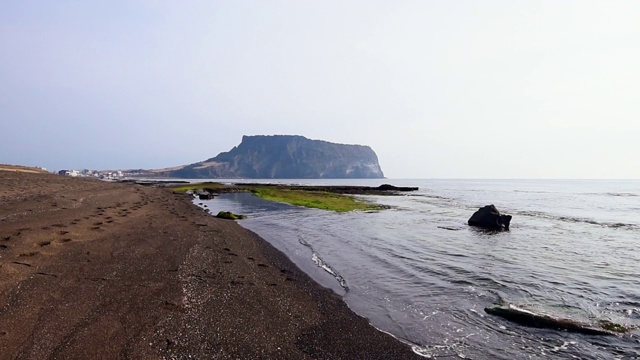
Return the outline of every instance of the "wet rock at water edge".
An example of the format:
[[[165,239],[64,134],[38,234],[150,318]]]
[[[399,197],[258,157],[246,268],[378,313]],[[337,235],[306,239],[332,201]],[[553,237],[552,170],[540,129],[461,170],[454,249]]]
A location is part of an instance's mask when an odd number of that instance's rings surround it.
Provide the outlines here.
[[[546,314],[533,312],[516,306],[511,304],[501,305],[488,307],[484,309],[486,313],[493,315],[498,316],[510,321],[527,327],[544,328],[584,334],[589,335],[598,335],[611,336],[628,332],[630,329],[619,324],[613,323],[608,321],[604,321],[597,324],[590,324],[570,319],[556,317]]]
[[[216,195],[206,190],[202,190],[202,191],[197,192],[197,195],[200,200],[206,200],[213,199],[215,196]]]
[[[226,219],[230,220],[234,220],[245,219],[246,217],[246,215],[236,214],[230,211],[221,211],[215,216],[218,218]]]
[[[509,215],[505,215],[501,214],[494,205],[486,205],[478,210],[472,215],[468,221],[469,225],[486,229],[495,230],[509,230],[510,222],[513,216]]]

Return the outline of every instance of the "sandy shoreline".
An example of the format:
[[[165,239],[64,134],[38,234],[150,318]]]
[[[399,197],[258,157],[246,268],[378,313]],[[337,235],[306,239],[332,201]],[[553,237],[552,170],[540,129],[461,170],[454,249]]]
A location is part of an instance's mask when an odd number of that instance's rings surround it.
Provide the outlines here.
[[[191,203],[189,198],[163,189],[127,184],[118,184],[50,175],[0,171],[0,354],[0,359],[99,359],[213,358],[272,359],[397,359],[418,358],[408,346],[370,326],[367,321],[351,312],[338,295],[318,285],[267,242],[233,222],[214,218]]]

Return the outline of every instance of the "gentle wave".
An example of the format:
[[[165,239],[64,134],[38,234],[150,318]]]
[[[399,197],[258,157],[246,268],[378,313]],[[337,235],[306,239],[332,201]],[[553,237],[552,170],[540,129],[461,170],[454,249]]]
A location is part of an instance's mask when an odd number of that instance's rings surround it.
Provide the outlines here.
[[[555,215],[547,213],[534,211],[515,211],[512,213],[523,216],[528,216],[550,220],[556,220],[565,222],[576,223],[585,223],[599,226],[608,228],[619,229],[617,228],[628,230],[640,230],[640,225],[636,224],[628,223],[615,222],[597,221],[589,218]]]
[[[435,199],[448,200],[453,200],[453,199],[446,197],[437,195],[427,194],[407,194],[403,196],[410,197],[422,197]]]
[[[621,192],[623,193],[609,192],[593,193],[576,192],[571,195],[592,196],[600,196],[623,197],[636,197],[640,196],[639,194],[633,193]],[[562,194],[558,192],[547,191],[543,191],[521,190],[513,190],[513,192],[518,193],[544,194]]]
[[[334,277],[340,286],[347,292],[350,291],[346,281],[343,276],[339,274],[337,270],[332,267],[322,259],[311,245],[302,238],[302,236],[298,236],[299,243],[306,247],[310,249],[312,253],[312,261],[320,268],[321,268]]]
[[[543,194],[553,194],[554,192],[545,191],[541,191],[525,190],[513,190],[513,192],[518,193],[526,193]]]
[[[598,195],[603,196],[601,195],[616,197],[636,197],[640,196],[639,194],[631,193],[620,193],[611,192],[607,193],[584,193],[584,195]]]

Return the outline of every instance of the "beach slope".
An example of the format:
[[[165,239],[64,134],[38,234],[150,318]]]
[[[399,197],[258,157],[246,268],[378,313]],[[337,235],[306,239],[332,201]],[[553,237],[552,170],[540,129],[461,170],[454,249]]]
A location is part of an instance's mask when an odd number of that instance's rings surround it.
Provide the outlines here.
[[[351,312],[338,295],[318,285],[263,239],[232,221],[214,218],[192,204],[188,196],[173,193],[166,189],[33,173],[0,171],[0,359],[122,359],[196,358],[289,359],[404,359],[417,357],[408,346],[370,326],[367,321]]]

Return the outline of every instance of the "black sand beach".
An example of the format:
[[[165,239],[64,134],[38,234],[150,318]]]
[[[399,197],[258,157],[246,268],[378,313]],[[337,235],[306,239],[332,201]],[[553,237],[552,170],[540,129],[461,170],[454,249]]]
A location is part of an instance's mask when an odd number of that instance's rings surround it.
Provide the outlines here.
[[[266,241],[232,221],[216,219],[192,204],[188,196],[175,194],[166,189],[33,173],[0,171],[0,359],[156,359],[160,358],[229,359],[397,359],[418,358],[407,345],[370,326],[366,320],[354,314],[335,293],[318,285]]]

